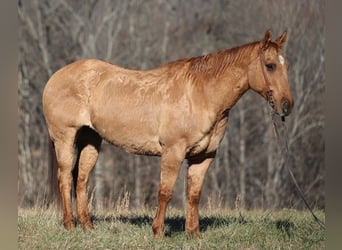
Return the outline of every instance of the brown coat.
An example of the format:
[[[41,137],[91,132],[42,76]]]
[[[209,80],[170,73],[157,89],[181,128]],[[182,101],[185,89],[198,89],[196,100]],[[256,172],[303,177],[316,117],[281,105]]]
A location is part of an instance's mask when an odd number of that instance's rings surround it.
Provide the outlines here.
[[[271,89],[275,111],[282,115],[288,115],[292,109],[293,101],[287,80],[287,62],[282,60],[279,56],[283,57],[281,49],[286,37],[286,31],[275,42],[271,42],[269,30],[262,41],[194,58],[180,60],[166,64],[152,70],[140,71],[125,69],[102,61],[90,59],[78,61],[66,66],[55,73],[48,82],[43,92],[43,108],[51,139],[54,143],[59,167],[59,180],[64,212],[64,224],[69,229],[74,228],[70,194],[72,180],[71,176],[74,160],[74,142],[78,148],[78,155],[77,204],[78,221],[87,227],[93,228],[87,209],[86,188],[88,176],[96,161],[102,138],[132,153],[162,156],[160,186],[158,202],[158,211],[153,224],[153,230],[156,236],[163,236],[164,220],[167,205],[172,196],[172,191],[181,163],[185,158],[189,160],[188,177],[188,208],[186,229],[188,234],[199,236],[198,221],[198,206],[201,188],[205,174],[215,155],[216,150],[224,134],[227,124],[229,111],[243,94],[250,88],[266,98]],[[265,67],[267,72],[263,71],[261,67]]]

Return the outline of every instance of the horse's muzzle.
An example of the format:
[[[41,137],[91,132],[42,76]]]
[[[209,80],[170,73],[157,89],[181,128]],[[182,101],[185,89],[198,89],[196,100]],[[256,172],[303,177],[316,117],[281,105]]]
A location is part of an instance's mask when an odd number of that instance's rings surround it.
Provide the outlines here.
[[[292,106],[290,102],[291,101],[285,100],[282,104],[282,110],[284,115],[286,116],[290,114],[291,110],[291,106]]]

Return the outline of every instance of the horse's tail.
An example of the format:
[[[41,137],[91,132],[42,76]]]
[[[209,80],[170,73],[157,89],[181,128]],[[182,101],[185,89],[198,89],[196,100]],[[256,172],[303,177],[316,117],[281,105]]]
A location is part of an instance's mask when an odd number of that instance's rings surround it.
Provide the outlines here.
[[[50,172],[48,177],[49,179],[50,187],[49,198],[47,204],[49,206],[54,206],[59,209],[61,208],[60,203],[61,205],[61,200],[59,192],[58,175],[58,167],[55,149],[53,141],[50,138],[49,148],[48,146],[49,164],[49,172]]]

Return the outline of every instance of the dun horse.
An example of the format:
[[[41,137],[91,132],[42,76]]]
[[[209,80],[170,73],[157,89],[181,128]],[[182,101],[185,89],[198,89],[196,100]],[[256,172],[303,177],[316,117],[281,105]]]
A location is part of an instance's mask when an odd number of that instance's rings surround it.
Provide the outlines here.
[[[72,211],[71,191],[73,179],[72,172],[74,167],[78,169],[78,175],[75,179],[77,220],[86,228],[94,228],[87,207],[87,185],[89,174],[97,160],[102,138],[132,153],[161,156],[161,170],[157,212],[152,225],[153,232],[156,237],[164,237],[164,222],[167,206],[172,197],[173,190],[182,162],[186,159],[188,163],[187,176],[187,200],[186,231],[187,235],[200,237],[198,208],[203,181],[226,129],[230,109],[248,89],[252,89],[267,100],[276,113],[282,116],[290,115],[293,105],[293,99],[290,93],[287,74],[288,64],[282,51],[286,38],[286,32],[272,42],[269,29],[262,40],[237,47],[189,59],[183,59],[162,65],[152,70],[140,71],[125,69],[102,61],[89,59],[77,61],[57,71],[48,81],[43,94],[43,106],[49,134],[54,146],[58,167],[58,177],[64,215],[63,219],[64,225],[69,231],[75,227]]]

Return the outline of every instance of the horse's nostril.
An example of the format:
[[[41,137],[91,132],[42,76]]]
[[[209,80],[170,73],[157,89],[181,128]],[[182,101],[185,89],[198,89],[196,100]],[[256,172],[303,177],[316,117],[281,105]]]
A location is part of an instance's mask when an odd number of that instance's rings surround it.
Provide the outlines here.
[[[286,114],[288,114],[290,110],[290,102],[286,100],[286,101],[283,102],[283,112]]]

